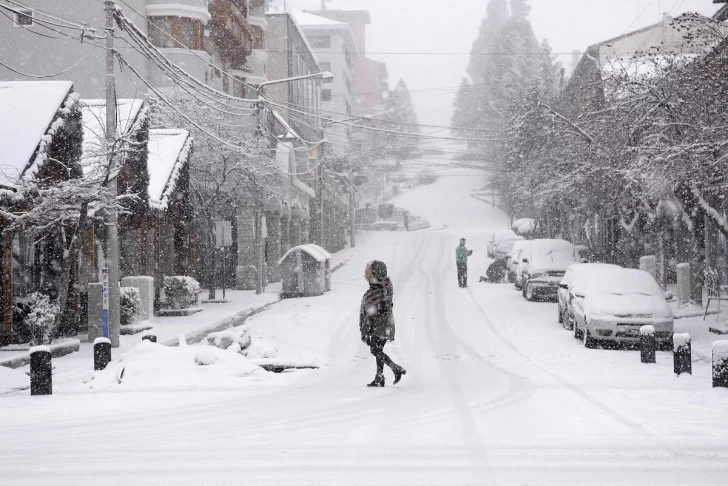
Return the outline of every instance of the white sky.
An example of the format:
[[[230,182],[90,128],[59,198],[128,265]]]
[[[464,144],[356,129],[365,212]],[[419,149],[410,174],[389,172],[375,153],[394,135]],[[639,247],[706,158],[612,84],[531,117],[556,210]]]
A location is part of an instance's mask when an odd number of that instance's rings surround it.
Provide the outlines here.
[[[420,123],[439,125],[449,125],[451,106],[455,90],[464,76],[470,50],[486,11],[488,0],[453,0],[449,3],[438,0],[332,0],[328,6],[333,9],[367,9],[371,13],[372,23],[368,28],[368,57],[387,62],[392,88],[400,78],[404,78],[413,96]],[[555,52],[564,53],[560,59],[568,69],[571,64],[571,51],[582,51],[590,45],[657,22],[662,13],[677,14],[688,11],[696,11],[710,16],[721,6],[713,4],[713,0],[529,0],[532,7],[530,20],[539,39],[548,38]],[[321,0],[288,0],[288,4],[297,8],[319,9]],[[443,53],[459,53],[442,55],[383,54],[392,52]]]

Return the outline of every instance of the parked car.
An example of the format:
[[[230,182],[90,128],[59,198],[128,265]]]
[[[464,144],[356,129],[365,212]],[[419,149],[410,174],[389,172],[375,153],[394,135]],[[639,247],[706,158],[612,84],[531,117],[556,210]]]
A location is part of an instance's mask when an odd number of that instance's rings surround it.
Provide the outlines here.
[[[517,241],[524,240],[524,238],[516,234],[511,230],[505,230],[494,233],[488,244],[487,251],[487,256],[496,260],[506,258],[509,256],[512,251],[514,245]]]
[[[602,271],[612,269],[617,269],[622,268],[617,265],[598,263],[577,263],[568,267],[564,277],[559,284],[557,296],[558,318],[559,322],[562,323],[565,329],[571,330],[573,325],[573,312],[571,308],[574,298],[575,289],[585,285],[593,278],[598,278],[598,274]]]
[[[526,240],[519,240],[514,243],[511,251],[507,261],[507,281],[515,283],[517,289],[520,290],[519,284],[516,278],[516,271],[520,260],[519,256],[521,251],[529,242]]]
[[[660,287],[649,273],[642,270],[621,268],[605,270],[599,273],[598,278],[590,279],[588,283],[576,289],[573,307],[574,317],[574,337],[583,341],[585,347],[593,348],[599,340],[626,342],[638,342],[640,335],[640,328],[644,325],[652,325],[655,329],[655,335],[659,348],[665,350],[671,349],[674,320],[673,314]]]
[[[530,241],[522,250],[519,255],[520,260],[516,272],[518,281],[524,297],[530,301],[540,298],[547,298],[556,299],[557,295],[558,285],[563,278],[568,267],[580,261],[579,253],[574,245],[566,241],[557,239],[541,239]]]

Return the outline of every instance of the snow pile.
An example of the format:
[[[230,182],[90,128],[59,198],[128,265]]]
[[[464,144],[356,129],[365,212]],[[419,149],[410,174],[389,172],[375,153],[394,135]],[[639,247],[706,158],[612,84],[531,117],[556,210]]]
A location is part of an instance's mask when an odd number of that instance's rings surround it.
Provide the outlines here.
[[[724,341],[714,341],[712,348],[713,359],[716,360],[724,360],[724,361],[728,360],[728,341],[722,340]]]
[[[88,383],[92,390],[135,390],[150,391],[187,389],[192,390],[239,387],[242,383],[241,378],[268,376],[266,372],[240,354],[228,352],[211,346],[192,346],[170,347],[145,340],[122,356],[120,365],[115,366],[111,363],[105,370],[97,372],[93,380]],[[123,367],[123,378],[119,384],[119,367]]]
[[[691,337],[689,333],[675,333],[673,337],[673,351],[677,352],[681,347],[686,346],[691,343]]]
[[[208,343],[212,346],[222,349],[232,351],[239,352],[248,348],[251,344],[251,339],[248,331],[244,329],[240,336],[236,332],[227,330],[229,331],[224,331],[212,333],[207,336]]]
[[[640,327],[640,334],[643,335],[653,335],[655,334],[655,330],[654,326],[650,325],[644,325]]]

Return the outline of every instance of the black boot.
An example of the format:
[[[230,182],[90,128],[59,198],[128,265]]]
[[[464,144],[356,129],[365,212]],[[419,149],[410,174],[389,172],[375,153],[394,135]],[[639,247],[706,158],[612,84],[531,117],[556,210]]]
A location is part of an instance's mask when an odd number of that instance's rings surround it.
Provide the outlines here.
[[[385,385],[385,379],[383,375],[384,374],[377,374],[374,379],[371,383],[366,386],[371,387],[384,387]]]
[[[396,385],[401,379],[403,375],[406,375],[406,371],[403,367],[399,366],[396,366],[393,370],[393,371],[395,378],[392,385]]]

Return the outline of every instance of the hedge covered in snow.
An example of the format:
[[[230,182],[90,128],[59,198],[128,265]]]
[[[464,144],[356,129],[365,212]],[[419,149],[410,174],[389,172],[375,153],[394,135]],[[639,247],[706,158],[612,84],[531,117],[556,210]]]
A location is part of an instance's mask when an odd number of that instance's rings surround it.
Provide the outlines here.
[[[167,302],[173,309],[183,309],[193,307],[197,302],[198,296],[201,292],[200,284],[194,278],[186,276],[168,276],[164,278],[163,287]]]

